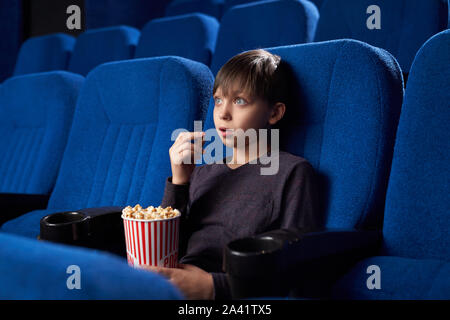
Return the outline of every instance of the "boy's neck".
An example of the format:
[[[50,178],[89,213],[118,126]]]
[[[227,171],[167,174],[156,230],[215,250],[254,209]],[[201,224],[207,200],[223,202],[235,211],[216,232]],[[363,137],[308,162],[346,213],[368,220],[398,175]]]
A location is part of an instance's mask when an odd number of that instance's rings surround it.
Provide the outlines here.
[[[266,149],[264,150],[260,150],[259,145],[258,143],[257,145],[257,150],[258,151],[254,152],[254,148],[250,148],[248,145],[244,150],[235,148],[233,150],[233,157],[231,162],[226,165],[232,169],[233,169],[237,168],[262,156],[266,154],[271,151],[271,147],[269,143]]]

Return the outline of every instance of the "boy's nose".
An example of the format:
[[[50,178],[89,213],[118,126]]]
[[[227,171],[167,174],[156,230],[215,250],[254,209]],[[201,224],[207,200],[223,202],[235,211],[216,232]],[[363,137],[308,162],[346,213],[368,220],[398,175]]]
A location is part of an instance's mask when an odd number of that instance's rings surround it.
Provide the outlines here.
[[[221,120],[230,120],[231,118],[231,112],[229,104],[224,104],[220,112],[219,116]]]

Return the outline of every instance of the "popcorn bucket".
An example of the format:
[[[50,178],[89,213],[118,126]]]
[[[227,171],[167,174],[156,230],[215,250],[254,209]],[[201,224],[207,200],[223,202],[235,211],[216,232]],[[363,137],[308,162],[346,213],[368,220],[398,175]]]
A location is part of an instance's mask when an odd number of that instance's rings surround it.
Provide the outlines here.
[[[135,267],[139,267],[144,265],[165,267],[176,268],[178,263],[178,248],[180,216],[172,218],[156,220],[148,220],[128,218],[122,215],[124,226],[128,265]]]

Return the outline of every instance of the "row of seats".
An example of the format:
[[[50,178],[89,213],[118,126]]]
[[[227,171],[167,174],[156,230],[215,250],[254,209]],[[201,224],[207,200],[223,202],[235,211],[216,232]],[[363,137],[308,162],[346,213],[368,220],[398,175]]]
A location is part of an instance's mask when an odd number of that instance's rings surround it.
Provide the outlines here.
[[[61,34],[39,37],[30,39],[23,44],[16,64],[15,75],[21,74],[54,70],[66,70],[85,75],[96,66],[104,62],[136,58],[169,55],[175,55],[201,62],[209,66],[214,75],[230,57],[245,50],[346,38],[356,39],[387,50],[396,57],[404,73],[408,73],[413,59],[419,48],[430,37],[446,28],[448,7],[442,0],[400,0],[392,1],[376,0],[329,0],[324,2],[320,14],[311,2],[304,0],[257,1],[256,2],[230,7],[219,22],[214,18],[201,13],[197,13],[151,20],[140,32],[136,29],[124,26],[89,30],[84,33],[76,40],[70,36]],[[365,9],[374,3],[382,8],[382,23],[381,30],[369,30],[366,25],[367,14]]]
[[[172,0],[167,6],[165,12],[166,16],[171,16],[185,14],[195,12],[200,12],[214,17],[220,20],[226,11],[235,6],[243,4],[253,3],[259,0]],[[321,5],[324,0],[310,0],[319,10],[321,7]]]
[[[303,116],[290,120],[284,128],[281,144],[286,151],[308,158],[320,176],[320,195],[327,227],[354,228],[383,227],[384,243],[379,255],[360,262],[334,288],[335,298],[449,298],[450,279],[449,198],[449,114],[450,34],[448,30],[431,38],[421,49],[415,59],[404,99],[401,70],[392,55],[381,49],[353,40],[340,40],[268,49],[278,55],[291,66],[295,79],[292,84],[302,103],[290,106]],[[123,268],[117,260],[104,254],[56,245],[40,243],[34,239],[39,233],[39,220],[46,214],[89,207],[120,206],[139,203],[145,206],[161,203],[165,178],[170,175],[170,163],[167,151],[171,144],[170,136],[178,128],[193,129],[193,121],[205,118],[202,110],[208,107],[213,81],[212,72],[203,64],[178,57],[160,57],[102,64],[85,80],[78,97],[72,125],[55,186],[47,209],[28,213],[5,223],[1,229],[0,261],[9,261],[0,264],[2,287],[0,294],[3,298],[23,298],[23,287],[30,298],[127,298],[130,291],[107,290],[115,284],[98,282],[95,278],[96,271],[89,267],[96,258],[102,266],[111,262],[108,274],[134,279],[129,285],[142,288],[137,279],[142,276],[143,283],[155,282],[141,298],[177,298],[176,290],[159,278],[132,269],[122,274]],[[69,291],[57,281],[47,278],[52,272],[59,280],[70,255],[70,263],[86,267],[83,272],[91,282],[84,291]],[[379,264],[383,271],[383,291],[365,290],[367,264]],[[65,77],[66,73],[50,72],[40,77]],[[33,266],[33,277],[24,277],[23,272]],[[42,284],[33,280],[47,275],[44,291]],[[34,145],[27,140],[20,149],[32,149]],[[44,90],[59,91],[48,82]],[[70,87],[78,87],[78,79],[71,79]],[[17,89],[7,94],[20,95],[24,92]],[[18,76],[15,81],[37,76]],[[205,128],[212,127],[206,118]],[[52,153],[52,146],[48,146],[47,153]],[[31,239],[18,238],[17,234]]]
[[[450,18],[448,4],[448,0],[394,0],[309,0],[319,9],[320,18],[317,24],[317,31],[314,37],[316,21],[312,18],[301,19],[307,24],[311,22],[312,26],[307,31],[313,33],[314,42],[321,41],[346,38],[356,39],[387,50],[396,57],[405,73],[408,73],[413,59],[418,50],[425,41],[435,34],[450,26]],[[276,12],[268,8],[264,12],[255,8],[259,6],[255,0],[211,0],[207,1],[199,0],[173,0],[166,9],[166,15],[177,15],[195,12],[200,12],[214,16],[222,23],[230,21],[243,21],[253,23],[258,20],[260,28],[264,23],[257,18],[266,17],[265,23],[273,27],[273,19],[278,26],[273,29],[278,29],[280,24],[291,28],[279,31],[279,39],[283,39],[283,35],[294,33],[296,23],[289,22],[289,14],[285,12]],[[290,44],[289,40],[282,43],[265,44],[269,41],[273,41],[278,37],[268,40],[267,35],[275,32],[265,29],[260,29],[260,33],[265,35],[258,35],[257,28],[253,28],[252,38],[239,35],[240,24],[236,24],[233,29],[233,35],[241,37],[244,43],[252,40],[256,42],[256,46],[252,43],[247,47],[241,50],[247,50],[258,46],[264,47]],[[366,22],[369,17],[368,8],[375,5],[379,7],[382,24],[380,30],[372,30],[368,28]],[[283,4],[277,6],[284,7],[288,11],[293,9],[292,0],[282,0]],[[305,4],[305,14],[310,15],[315,11]],[[241,16],[229,9],[243,10]],[[245,10],[246,4],[250,5],[249,10]],[[252,9],[256,14],[250,14]],[[279,19],[272,17],[284,17]],[[306,38],[304,42],[309,42]]]
[[[55,34],[31,38],[22,45],[17,60],[14,75],[26,74],[56,70],[65,70],[85,76],[95,67],[106,62],[164,55],[179,55],[209,65],[214,47],[219,26],[217,20],[206,15],[196,13],[174,18],[169,20],[165,19],[152,20],[143,28],[142,32],[129,26],[118,26],[89,30],[83,33],[76,39],[70,35],[60,34]]]

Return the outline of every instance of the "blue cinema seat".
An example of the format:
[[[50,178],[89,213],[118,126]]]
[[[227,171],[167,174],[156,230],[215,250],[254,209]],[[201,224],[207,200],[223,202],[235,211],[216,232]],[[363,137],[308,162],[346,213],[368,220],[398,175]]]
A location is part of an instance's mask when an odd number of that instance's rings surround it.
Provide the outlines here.
[[[76,39],[74,37],[60,33],[30,38],[23,43],[20,49],[17,59],[13,75],[18,75],[58,70],[65,70],[67,69],[70,56],[75,44]]]
[[[44,207],[54,186],[67,141],[77,100],[78,94],[84,81],[82,76],[62,71],[47,72],[13,77],[5,81],[0,88],[0,203],[3,208],[0,218],[0,224],[20,213],[24,213],[35,208],[32,202],[36,203],[37,207],[42,208],[41,200],[45,200]]]
[[[162,199],[166,177],[171,175],[170,162],[168,150],[173,143],[171,139],[174,129],[183,128],[193,132],[194,120],[200,119],[201,109],[206,108],[211,94],[213,79],[211,72],[204,64],[178,57],[160,57],[111,62],[99,66],[88,75],[78,100],[72,127],[55,187],[50,198],[47,210],[31,212],[4,224],[0,230],[35,238],[40,232],[39,220],[47,214],[63,211],[97,207],[134,205],[139,203],[143,206],[158,206]]]
[[[172,0],[167,6],[165,12],[165,16],[173,16],[186,14],[191,13],[202,13],[214,17],[219,20],[222,15],[224,0]]]
[[[12,77],[5,81],[0,89],[0,188],[0,192],[47,194],[52,190],[66,144],[78,95],[84,80],[81,76],[62,71],[49,72]]]
[[[77,40],[68,65],[68,71],[80,74],[86,76],[92,69],[101,64],[107,62],[130,59],[134,57],[134,52],[140,37],[140,31],[134,28],[126,26],[116,26],[112,27],[95,29],[88,30],[78,36]]]
[[[232,7],[243,4],[247,4],[249,3],[261,1],[262,0],[224,0],[223,10],[223,14]]]
[[[412,65],[399,123],[385,207],[383,231],[383,244],[380,251],[374,256],[361,261],[344,276],[334,287],[334,298],[342,299],[450,299],[450,159],[450,90],[450,29],[432,37],[419,51]],[[365,283],[370,275],[366,271],[371,264],[380,267],[380,280],[381,288],[369,290]]]
[[[135,300],[158,299],[182,299],[180,292],[165,279],[155,273],[134,269],[128,266],[126,261],[110,254],[87,249],[33,240],[10,234],[0,233],[0,299],[29,300],[57,300],[61,299],[68,300],[88,300],[103,299],[120,300],[131,299]],[[75,288],[78,279],[80,286]],[[79,279],[75,278],[79,271]]]
[[[387,50],[396,57],[404,73],[408,73],[415,55],[424,42],[435,34],[445,29],[447,25],[448,6],[446,1],[438,0],[325,0],[321,6],[320,17],[316,32],[315,41],[321,41],[348,38],[359,40]],[[373,22],[370,18],[375,11],[370,10],[367,14],[368,8],[373,5],[379,6],[380,12],[380,29],[369,29],[367,25]]]
[[[322,5],[325,0],[308,0],[314,3],[319,10],[320,11]]]
[[[209,66],[216,42],[219,24],[215,18],[204,14],[196,13],[150,20],[142,30],[140,40],[136,50],[135,58],[151,57],[171,55],[179,56],[196,61],[201,62]]]
[[[235,6],[226,12],[222,18],[215,50],[211,64],[211,69],[214,75],[232,56],[246,50],[311,42],[313,39],[319,15],[315,6],[308,1],[300,0],[294,0],[292,1],[263,1]]]

